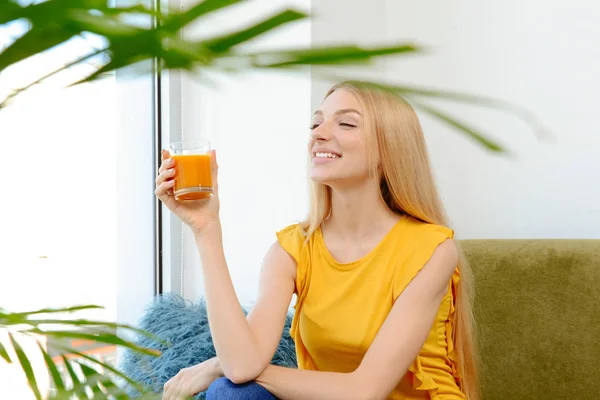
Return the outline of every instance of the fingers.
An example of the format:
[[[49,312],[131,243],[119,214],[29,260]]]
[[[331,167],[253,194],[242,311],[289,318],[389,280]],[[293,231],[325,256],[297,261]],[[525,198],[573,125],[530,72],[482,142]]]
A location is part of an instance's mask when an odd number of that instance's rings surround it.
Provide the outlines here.
[[[218,189],[218,165],[216,151],[215,149],[211,150],[211,171],[213,187],[214,192],[216,193]]]
[[[156,187],[155,194],[162,200],[161,196],[167,196],[172,194],[172,190],[174,186],[175,182],[174,176],[175,176],[175,168],[170,168],[160,173],[155,180]]]
[[[185,400],[187,396],[184,395],[183,389],[184,381],[183,377],[180,377],[176,383],[176,387],[174,391],[172,396],[174,400]]]
[[[175,176],[175,170],[174,168],[171,168],[161,171],[155,180],[156,186],[158,186],[162,183],[166,181],[173,180]]]
[[[172,398],[172,394],[174,386],[174,380],[175,380],[177,376],[175,376],[165,383],[163,390],[162,400],[169,400]]]
[[[218,166],[216,154],[216,150],[212,149],[214,150],[211,150],[211,170],[213,173],[218,171]]]
[[[173,180],[166,180],[168,181],[164,181],[157,186],[155,190],[155,194],[159,199],[163,201],[167,201],[167,199],[172,193],[175,181]]]
[[[177,400],[184,399],[188,396],[184,396],[184,392],[183,392],[181,387],[184,381],[183,376],[183,370],[179,370],[181,371],[164,384],[163,391],[162,400]]]
[[[159,168],[159,173],[169,168],[172,168],[174,163],[173,164],[173,159],[172,159],[168,150],[162,150],[161,156],[162,160],[161,164]]]
[[[174,162],[172,158],[171,158],[168,150],[162,150],[161,155],[162,161],[161,165],[159,169],[159,173],[155,180],[156,187],[155,191],[155,195],[161,200],[165,202],[168,196],[172,195],[173,191],[175,173]]]

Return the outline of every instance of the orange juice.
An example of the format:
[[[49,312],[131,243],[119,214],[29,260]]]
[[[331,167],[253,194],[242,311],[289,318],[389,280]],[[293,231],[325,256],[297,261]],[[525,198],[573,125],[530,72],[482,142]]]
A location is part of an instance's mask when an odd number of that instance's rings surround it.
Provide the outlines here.
[[[177,200],[195,200],[209,198],[213,192],[212,184],[211,163],[210,154],[194,154],[192,155],[172,155],[174,161],[176,174],[175,177],[174,194]]]

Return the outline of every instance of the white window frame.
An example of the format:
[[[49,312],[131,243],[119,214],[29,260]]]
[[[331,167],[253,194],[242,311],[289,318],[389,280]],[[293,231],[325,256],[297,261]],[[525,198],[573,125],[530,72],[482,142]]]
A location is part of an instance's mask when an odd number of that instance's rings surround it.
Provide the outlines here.
[[[189,229],[161,203],[159,216],[161,226],[160,233],[160,268],[157,293],[173,293],[185,297],[183,266],[185,262],[184,255],[184,235],[188,234],[189,240]],[[160,71],[158,81],[160,96],[160,106],[158,110],[160,130],[160,149],[167,149],[170,143],[182,139],[182,110],[185,92],[185,88],[190,86],[190,79],[186,74],[176,70]],[[195,1],[185,0],[160,0],[160,6],[162,10],[173,9],[179,10],[195,3]],[[190,248],[188,244],[185,248]]]
[[[119,112],[117,160],[117,256],[117,303],[116,322],[136,326],[143,314],[144,310],[159,291],[158,278],[160,274],[159,239],[157,200],[154,194],[155,184],[154,180],[159,167],[160,147],[160,131],[157,124],[160,104],[156,95],[158,87],[155,68],[152,74],[132,78],[131,72],[126,70],[115,71],[117,87],[116,101]],[[132,5],[130,0],[113,0],[116,6]],[[155,8],[156,0],[144,0],[144,5]],[[119,334],[130,338],[130,333],[121,331]],[[118,350],[118,361],[122,354],[122,349]]]

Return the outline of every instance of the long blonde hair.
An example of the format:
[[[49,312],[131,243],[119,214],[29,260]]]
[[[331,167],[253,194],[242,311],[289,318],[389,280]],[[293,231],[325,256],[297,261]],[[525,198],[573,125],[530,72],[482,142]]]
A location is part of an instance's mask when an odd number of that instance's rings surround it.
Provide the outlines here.
[[[393,93],[368,82],[346,81],[332,87],[325,97],[340,89],[347,90],[355,96],[362,106],[365,113],[364,129],[367,133],[366,140],[369,165],[373,176],[380,176],[380,193],[388,208],[399,215],[407,215],[424,222],[447,226],[447,218],[433,179],[424,137],[420,123],[414,110],[405,100]],[[454,342],[458,360],[458,370],[461,378],[458,384],[469,400],[479,400],[478,367],[474,323],[472,310],[473,288],[473,277],[467,261],[459,247],[459,271],[461,276],[456,297],[456,312],[454,316]],[[329,187],[320,183],[312,182],[309,214],[302,226],[307,237],[311,236],[331,211],[331,191]]]

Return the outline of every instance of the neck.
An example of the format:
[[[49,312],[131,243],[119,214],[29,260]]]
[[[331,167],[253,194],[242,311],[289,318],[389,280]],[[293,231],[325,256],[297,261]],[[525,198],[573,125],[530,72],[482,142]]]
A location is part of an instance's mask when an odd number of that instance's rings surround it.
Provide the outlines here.
[[[388,209],[380,194],[379,183],[375,180],[370,180],[361,185],[341,188],[333,186],[331,190],[332,204],[331,214],[325,222],[328,231],[333,232],[336,236],[352,240],[358,240],[380,234],[382,230],[386,232],[398,221],[399,216]]]

